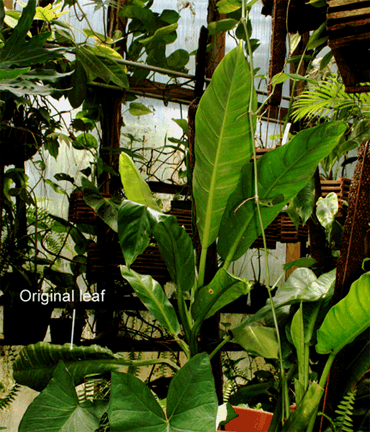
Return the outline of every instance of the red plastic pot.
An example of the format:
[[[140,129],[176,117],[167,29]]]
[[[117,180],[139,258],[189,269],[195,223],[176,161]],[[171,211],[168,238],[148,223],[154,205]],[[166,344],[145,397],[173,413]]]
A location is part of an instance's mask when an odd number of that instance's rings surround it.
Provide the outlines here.
[[[258,410],[254,410],[249,408],[237,407],[233,407],[238,417],[230,421],[225,427],[225,431],[246,432],[267,432],[269,428],[273,415],[272,413],[264,411]]]

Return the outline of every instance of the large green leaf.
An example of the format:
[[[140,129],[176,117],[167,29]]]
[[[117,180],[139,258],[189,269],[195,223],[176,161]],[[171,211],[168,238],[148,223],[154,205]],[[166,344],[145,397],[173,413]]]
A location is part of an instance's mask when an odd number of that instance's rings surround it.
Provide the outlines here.
[[[87,179],[83,177],[81,181],[83,189],[83,197],[86,203],[93,208],[98,215],[110,228],[116,232],[118,231],[118,222],[117,224],[118,217],[119,203],[117,198],[110,198],[108,199],[102,196],[100,192],[94,185],[94,184]]]
[[[366,273],[353,283],[347,296],[329,310],[320,328],[317,333],[317,340],[316,351],[320,354],[325,354],[329,353],[336,354],[345,346],[351,342],[362,333],[370,326],[370,273]]]
[[[128,200],[124,200],[118,210],[118,231],[119,241],[126,264],[129,268],[132,263],[136,260],[137,256],[143,253],[148,246],[150,242],[151,227],[150,216],[146,206]]]
[[[108,401],[85,401],[80,404],[75,389],[75,385],[72,377],[61,360],[55,371],[51,380],[45,389],[33,401],[29,406],[22,419],[18,431],[21,432],[39,432],[43,431],[52,432],[94,432],[99,426],[100,419],[107,407]]]
[[[181,431],[194,432],[214,431],[216,428],[217,400],[212,372],[209,359],[207,354],[198,354],[189,361],[173,378],[168,391],[166,417],[161,408],[145,384],[132,375],[116,373],[112,374],[111,400],[109,408],[109,419],[112,432],[140,432],[144,431],[157,432],[177,432]]]
[[[130,200],[149,207],[157,211],[161,211],[158,205],[152,195],[152,193],[148,185],[144,180],[141,175],[131,158],[125,153],[121,153],[119,160],[119,170],[121,178],[122,183],[125,191],[126,197]]]
[[[244,329],[233,334],[235,342],[244,348],[244,350],[253,355],[268,358],[278,359],[279,347],[275,328],[272,328],[252,325],[244,328]]]
[[[158,222],[154,230],[154,235],[157,241],[158,246],[162,256],[166,263],[170,275],[172,279],[176,284],[178,289],[182,291],[188,291],[195,285],[195,268],[194,251],[192,241],[184,228],[179,225],[176,217],[167,215],[159,215]]]
[[[244,278],[239,278],[220,268],[210,283],[197,291],[195,299],[191,309],[194,319],[207,319],[223,307],[238,298],[242,295],[246,295],[252,288],[252,283]]]
[[[97,77],[101,78],[107,83],[111,82],[122,88],[128,88],[129,84],[125,67],[116,62],[113,57],[106,58],[96,55],[99,53],[92,47],[86,46],[76,47],[76,59],[83,67],[89,80],[93,80]]]
[[[120,266],[122,276],[128,281],[133,289],[150,313],[152,313],[157,320],[161,324],[173,335],[177,335],[180,331],[180,327],[175,310],[167,298],[160,284],[148,275],[143,276],[125,266]]]
[[[196,116],[195,159],[195,163],[193,179],[194,195],[196,205],[197,223],[202,246],[206,248],[215,241],[218,235],[221,219],[229,197],[238,183],[241,169],[250,159],[253,151],[251,141],[251,127],[247,113],[249,104],[251,88],[250,77],[250,69],[240,45],[227,54],[214,73],[210,84],[200,101]],[[256,99],[253,94],[253,104],[255,107]]]
[[[119,358],[108,349],[95,345],[87,347],[79,347],[73,346],[72,350],[70,344],[60,345],[51,344],[43,342],[25,347],[21,352],[14,363],[13,369],[14,378],[18,383],[39,391],[45,387],[51,378],[60,359],[67,365],[70,374],[72,375],[75,385],[81,384],[84,380],[85,375],[93,373],[103,373],[120,369],[124,366],[132,363]]]
[[[261,213],[264,227],[268,226],[276,217],[290,199],[303,189],[313,175],[318,164],[338,143],[346,129],[346,124],[342,121],[323,124],[300,132],[287,144],[277,148],[261,157],[257,162],[258,176],[258,193],[261,204]],[[244,167],[239,184],[230,198],[221,223],[218,251],[227,264],[243,255],[261,233],[261,229],[255,200],[254,173],[253,164],[247,163]]]

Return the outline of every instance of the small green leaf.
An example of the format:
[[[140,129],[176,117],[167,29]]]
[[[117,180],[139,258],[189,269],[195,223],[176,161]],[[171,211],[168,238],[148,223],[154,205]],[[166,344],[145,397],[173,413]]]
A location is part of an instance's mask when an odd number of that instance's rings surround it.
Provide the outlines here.
[[[178,23],[174,23],[167,26],[157,29],[153,35],[147,38],[140,40],[140,41],[143,45],[147,45],[154,42],[159,39],[161,39],[166,36],[169,35],[174,32],[178,27]]]
[[[296,260],[290,262],[283,265],[283,270],[286,271],[290,269],[294,266],[299,267],[310,267],[317,262],[316,261],[316,260],[312,258],[308,257],[303,257]]]
[[[57,184],[49,179],[47,179],[46,178],[45,183],[52,187],[53,190],[57,193],[67,195],[67,192]]]
[[[149,207],[156,211],[161,212],[160,208],[154,199],[151,191],[148,185],[144,180],[141,175],[131,158],[125,153],[121,153],[119,160],[119,170],[121,178],[122,183],[125,191],[126,197],[130,200]]]
[[[237,0],[219,0],[216,5],[220,14],[226,14],[231,13],[241,8],[241,3]]]
[[[208,27],[209,35],[213,35],[218,33],[227,31],[231,30],[237,26],[238,22],[238,21],[234,19],[227,18],[222,20],[212,22],[208,24]]]
[[[267,358],[278,359],[279,346],[276,334],[276,330],[273,328],[258,326],[249,326],[243,328],[241,331],[233,332],[233,339],[249,353],[253,355]]]
[[[173,120],[183,131],[184,135],[188,136],[189,131],[188,130],[188,124],[187,120],[183,119],[176,119],[172,118],[172,122]]]
[[[325,198],[321,197],[318,199],[317,204],[316,214],[318,219],[320,223],[325,229],[330,231],[333,224],[335,220],[335,217],[338,212],[338,198],[335,192],[330,192]]]
[[[131,102],[129,107],[129,111],[131,115],[135,116],[139,116],[146,115],[152,113],[152,111],[144,105],[140,103],[132,102]]]
[[[88,133],[84,133],[77,136],[75,140],[72,141],[72,145],[74,149],[80,150],[84,150],[88,149],[97,148],[99,144],[98,144],[97,140],[92,134]]]

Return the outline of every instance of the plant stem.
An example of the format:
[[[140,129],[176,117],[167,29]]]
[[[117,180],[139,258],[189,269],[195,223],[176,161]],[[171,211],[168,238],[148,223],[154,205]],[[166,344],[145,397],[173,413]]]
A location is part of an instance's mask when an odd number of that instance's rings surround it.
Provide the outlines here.
[[[319,382],[319,386],[323,388],[324,388],[327,382],[329,375],[330,370],[334,360],[337,354],[331,353],[326,363],[322,374]],[[319,406],[317,406],[317,407],[314,414],[311,419],[307,428],[306,432],[313,432],[313,430],[316,419]]]
[[[254,129],[252,127],[254,119],[253,106],[254,84],[254,74],[253,57],[247,25],[247,20],[249,12],[245,5],[245,0],[242,0],[242,21],[246,35],[248,52],[250,65],[250,75],[251,73],[250,82],[251,87],[248,114],[251,127],[250,129],[251,133],[251,140],[253,152],[254,177],[255,193],[255,199],[259,222],[261,230],[264,248],[266,281],[266,285],[271,305],[272,314],[279,348],[279,361],[280,365],[283,396],[283,415],[289,415],[289,406],[288,391],[282,355],[282,347],[277,319],[270,287],[270,279],[268,259],[268,252],[259,199],[258,186],[258,173],[256,152],[255,145]]]
[[[229,335],[218,345],[217,346],[211,353],[209,356],[211,360],[215,354],[227,343],[232,339],[232,336]]]

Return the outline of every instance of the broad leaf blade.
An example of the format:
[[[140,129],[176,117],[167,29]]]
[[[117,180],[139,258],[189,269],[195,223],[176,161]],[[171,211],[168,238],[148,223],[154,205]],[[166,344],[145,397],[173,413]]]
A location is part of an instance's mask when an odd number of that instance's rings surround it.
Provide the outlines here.
[[[162,256],[166,263],[170,275],[172,279],[176,284],[178,289],[182,291],[188,291],[195,285],[195,266],[193,245],[190,237],[184,228],[179,225],[177,220],[174,216],[160,215],[158,222],[154,230],[154,235],[157,241],[158,246]]]
[[[218,405],[212,371],[209,358],[207,354],[203,353],[195,356],[178,372],[172,380],[169,388],[167,400],[167,417],[169,421],[169,431],[175,432],[180,431],[196,432],[213,431],[216,429],[216,420]]]
[[[253,355],[268,358],[278,359],[279,346],[276,334],[276,330],[273,328],[258,326],[247,326],[237,332],[233,332],[234,340],[240,345],[249,353]]]
[[[229,197],[238,183],[242,166],[249,161],[252,154],[251,135],[251,126],[246,115],[250,98],[250,71],[241,46],[239,46],[226,55],[214,73],[211,83],[200,101],[196,116],[195,161],[193,180],[197,219],[197,226],[199,231],[202,247],[205,248],[212,244],[218,235],[221,219]],[[253,102],[257,101],[254,95]]]
[[[316,214],[319,221],[322,226],[326,229],[330,231],[335,219],[335,217],[338,212],[338,198],[335,192],[330,192],[325,198],[321,197],[319,198],[317,203]]]
[[[109,402],[105,402],[101,403],[97,402],[93,403],[89,401],[80,404],[75,390],[75,385],[72,377],[67,370],[63,362],[61,360],[53,375],[53,377],[47,386],[42,392],[29,406],[23,417],[19,427],[19,432],[38,432],[42,431],[55,432],[66,432],[70,431],[89,432],[94,432],[99,426],[99,420]]]
[[[246,295],[252,288],[251,282],[245,279],[239,278],[220,268],[210,284],[201,288],[196,294],[195,300],[191,308],[192,316],[196,319],[202,318],[207,319],[223,307],[240,297],[242,295]]]
[[[127,154],[123,152],[119,158],[119,170],[121,178],[122,183],[125,191],[126,197],[130,200],[149,207],[157,211],[161,211],[158,205],[154,199],[151,191],[148,185],[144,180],[141,175],[131,158]]]
[[[77,347],[75,346],[71,349],[69,344],[61,345],[50,344],[45,342],[40,342],[36,344],[29,345],[22,350],[14,363],[14,379],[20,384],[25,385],[35,390],[40,391],[45,387],[51,378],[60,359],[67,365],[69,372],[73,378],[75,386],[83,383],[86,375],[93,373],[104,373],[115,370],[120,370],[123,366],[131,364],[126,360],[117,358],[109,349],[103,348],[97,345],[93,345],[88,347]]]
[[[370,326],[370,304],[369,300],[370,294],[370,273],[366,273],[353,283],[347,296],[329,310],[320,328],[317,333],[317,340],[316,351],[320,354],[337,353],[345,346],[352,341]]]
[[[152,432],[165,432],[167,422],[163,411],[146,385],[133,375],[121,373],[112,373],[111,394],[111,399],[109,409],[109,416],[110,428],[112,432],[146,430]]]
[[[261,210],[263,226],[267,227],[275,218],[292,197],[302,190],[311,178],[318,164],[338,143],[346,129],[346,124],[342,122],[332,122],[323,124],[313,128],[301,131],[286,145],[279,147],[268,153],[258,160],[258,188],[259,198],[262,203]],[[249,163],[244,166],[242,176],[238,185],[228,202],[221,224],[218,251],[222,258],[228,263],[237,259],[244,254],[261,233],[261,229],[258,217],[257,208],[254,198],[255,194],[254,181],[254,165]]]
[[[147,308],[149,312],[153,314],[156,319],[173,335],[177,335],[180,331],[180,327],[176,313],[172,305],[167,298],[162,288],[157,281],[156,281],[149,275],[144,276],[139,274],[125,266],[120,266],[122,276],[128,281],[140,299]]]
[[[118,231],[119,241],[126,265],[130,267],[132,263],[136,260],[137,256],[143,253],[150,243],[151,225],[149,214],[146,206],[130,201],[124,200],[118,210]]]
[[[83,197],[86,203],[93,208],[98,215],[110,228],[116,232],[118,231],[118,226],[117,222],[118,216],[119,204],[115,198],[105,198],[95,186],[87,179],[83,177],[81,181],[83,189]]]

